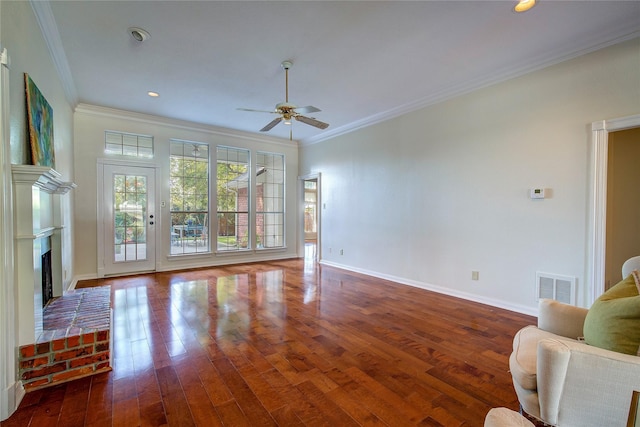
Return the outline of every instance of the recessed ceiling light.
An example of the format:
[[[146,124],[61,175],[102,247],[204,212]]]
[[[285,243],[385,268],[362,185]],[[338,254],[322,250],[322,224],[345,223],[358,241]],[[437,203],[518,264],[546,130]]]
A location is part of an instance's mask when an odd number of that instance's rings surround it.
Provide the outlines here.
[[[536,0],[520,0],[516,5],[514,8],[514,11],[520,13],[525,12],[529,10],[535,6],[536,2]]]
[[[128,31],[130,35],[135,41],[139,42],[143,42],[151,37],[149,33],[145,30],[141,28],[137,27],[129,27]]]
[[[148,94],[148,96],[153,97],[159,97],[159,93],[151,91],[149,91]]]
[[[529,10],[535,6],[536,2],[536,0],[519,0],[519,2],[515,5],[514,10],[516,12],[520,13],[525,12]]]

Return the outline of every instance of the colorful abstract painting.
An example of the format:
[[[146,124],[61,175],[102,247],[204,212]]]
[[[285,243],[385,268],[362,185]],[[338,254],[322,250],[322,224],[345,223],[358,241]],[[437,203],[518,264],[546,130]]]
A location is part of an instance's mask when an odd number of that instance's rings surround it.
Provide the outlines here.
[[[27,108],[28,117],[29,137],[31,150],[32,164],[39,166],[47,166],[53,168],[55,163],[54,154],[53,127],[53,112],[51,107],[31,78],[25,72],[25,81]]]

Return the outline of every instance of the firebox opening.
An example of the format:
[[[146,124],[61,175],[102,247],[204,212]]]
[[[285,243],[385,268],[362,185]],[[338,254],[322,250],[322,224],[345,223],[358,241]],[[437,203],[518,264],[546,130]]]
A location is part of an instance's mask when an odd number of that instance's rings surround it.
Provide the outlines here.
[[[49,301],[53,298],[53,283],[52,270],[51,253],[51,249],[41,255],[42,265],[42,299],[43,307],[45,307]]]

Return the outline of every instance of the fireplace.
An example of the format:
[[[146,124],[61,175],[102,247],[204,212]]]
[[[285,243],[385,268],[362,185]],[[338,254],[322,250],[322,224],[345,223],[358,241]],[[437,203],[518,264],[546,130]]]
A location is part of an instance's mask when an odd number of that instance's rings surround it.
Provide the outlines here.
[[[60,181],[60,174],[51,168],[26,165],[12,165],[14,196],[14,222],[16,244],[15,259],[15,275],[17,283],[18,347],[19,376],[25,390],[32,390],[111,370],[111,331],[110,287],[66,291],[63,279],[66,275],[63,259],[64,254],[63,245],[65,232],[63,203],[62,198],[76,184]]]
[[[18,346],[36,343],[43,330],[43,308],[51,298],[61,296],[64,290],[63,241],[65,233],[63,202],[63,196],[77,185],[62,181],[60,173],[48,167],[25,165],[12,165],[14,208],[15,252],[15,269],[18,336],[17,341]]]

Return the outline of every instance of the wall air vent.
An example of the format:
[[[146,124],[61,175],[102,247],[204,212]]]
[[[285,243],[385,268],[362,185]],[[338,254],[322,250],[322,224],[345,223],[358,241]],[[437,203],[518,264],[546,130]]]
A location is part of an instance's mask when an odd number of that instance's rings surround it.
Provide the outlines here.
[[[551,299],[568,304],[575,305],[576,301],[576,287],[577,277],[565,276],[554,274],[540,272],[536,272],[536,293],[538,299]]]

